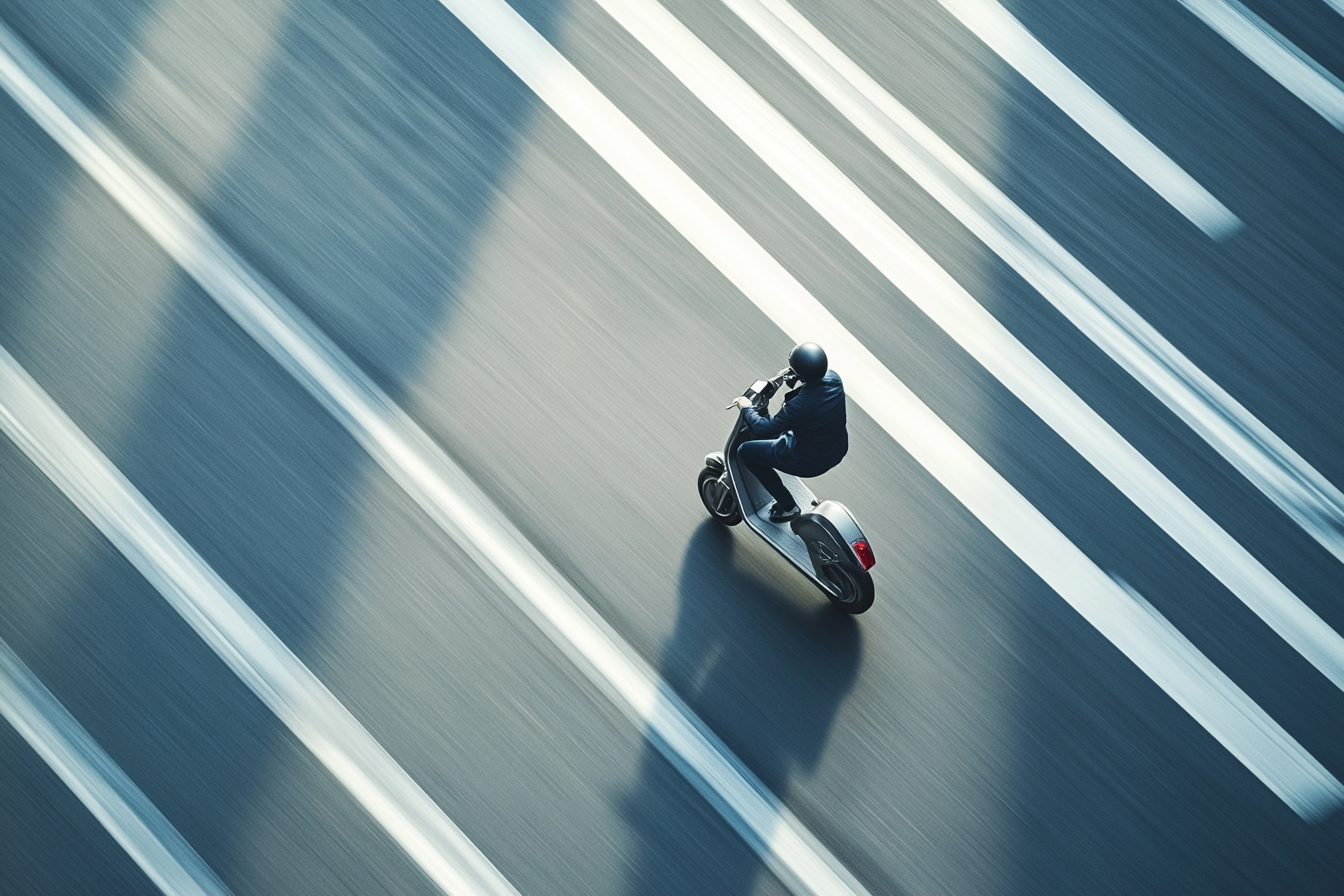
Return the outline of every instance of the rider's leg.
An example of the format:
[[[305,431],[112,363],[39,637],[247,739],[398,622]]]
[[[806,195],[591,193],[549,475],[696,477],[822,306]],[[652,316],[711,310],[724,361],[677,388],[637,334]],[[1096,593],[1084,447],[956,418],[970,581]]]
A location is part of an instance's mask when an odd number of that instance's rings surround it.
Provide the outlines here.
[[[754,440],[741,443],[737,451],[739,460],[758,480],[768,493],[776,499],[778,509],[787,510],[796,506],[795,500],[784,484],[774,467],[776,440]]]

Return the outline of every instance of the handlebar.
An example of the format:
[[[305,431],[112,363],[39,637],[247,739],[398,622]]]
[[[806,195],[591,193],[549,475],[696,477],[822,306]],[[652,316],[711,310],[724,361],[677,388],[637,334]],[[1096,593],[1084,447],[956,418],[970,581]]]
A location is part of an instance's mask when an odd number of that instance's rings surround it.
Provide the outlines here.
[[[771,379],[763,381],[759,380],[755,382],[743,393],[743,397],[749,398],[754,405],[761,406],[768,404],[770,398],[783,386],[792,389],[798,382],[798,378],[791,368],[787,367],[781,370]],[[724,409],[732,409],[737,405],[735,400]]]

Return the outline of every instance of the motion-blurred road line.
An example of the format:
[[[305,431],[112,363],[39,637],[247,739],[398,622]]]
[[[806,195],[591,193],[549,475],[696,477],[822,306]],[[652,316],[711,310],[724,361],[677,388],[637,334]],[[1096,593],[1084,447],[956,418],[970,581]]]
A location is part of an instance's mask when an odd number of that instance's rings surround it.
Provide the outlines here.
[[[1344,0],[1324,0],[1328,5],[1337,12],[1344,16]]]
[[[292,374],[597,686],[602,689],[794,892],[834,896],[863,896],[867,891],[602,618],[449,457],[402,409],[273,287],[268,284],[179,197],[130,152],[4,26],[0,24],[0,81],[21,106],[279,363]],[[449,892],[514,892],[501,877],[325,689],[115,471],[48,399],[40,410],[59,417],[54,444],[65,450],[81,449],[76,460],[54,465],[47,475],[66,473],[73,495],[85,496],[84,468],[99,478],[84,513],[98,512],[131,560],[144,556],[134,538],[147,533],[166,541],[168,568],[150,564],[141,569],[168,596],[229,663],[297,731],[334,772],[438,882],[477,866],[480,887]],[[225,617],[234,634],[279,657],[249,656],[190,601],[199,598]],[[11,394],[30,394],[37,385],[15,368],[0,384],[0,424]],[[279,666],[265,669],[302,693],[283,694],[254,667],[263,660]],[[342,753],[343,745],[362,745],[364,755],[376,750],[387,764],[374,775],[366,766],[378,757]],[[108,488],[132,504],[105,508],[97,503]],[[338,713],[354,731],[337,734],[322,713]],[[19,428],[10,436],[35,452],[48,442],[35,443]],[[195,591],[181,591],[169,573],[188,576]],[[561,72],[574,70],[543,41]],[[438,830],[420,830],[406,815]],[[130,528],[117,527],[131,511]]]
[[[515,889],[354,717],[174,529],[64,413],[4,348],[0,348],[0,431],[4,432],[125,556],[248,687],[258,696],[443,891],[454,896],[518,896]]]
[[[1313,60],[1257,15],[1236,0],[1179,0],[1182,4],[1285,88],[1316,111],[1338,129],[1344,130],[1344,82]],[[1344,5],[1337,0],[1327,0],[1343,13]]]
[[[996,187],[783,0],[723,0],[731,8],[879,148],[1083,331],[1088,337],[1196,431],[1230,463],[1324,547],[1344,562],[1344,494],[1171,344]]]
[[[1257,705],[1157,614],[1095,565],[870,352],[788,272],[543,37],[502,0],[440,0],[526,84],[733,284],[793,340],[814,339],[826,345],[836,368],[846,370],[849,395],[1019,557],[1303,818],[1318,819],[1344,801],[1344,787]]]
[[[0,77],[14,97],[252,336],[308,390],[618,706],[645,729],[650,741],[691,781],[795,893],[862,894],[865,889],[681,701],[430,438],[333,344],[255,274],[200,218],[134,157],[2,27],[8,58],[0,59]],[[529,25],[503,2],[452,2],[450,9],[787,334],[807,334],[833,345],[837,361],[867,381],[851,391],[873,416],[1007,544],[1294,810],[1309,820],[1326,814],[1344,799],[1339,783],[1216,668],[1195,676],[1168,632],[1132,610],[1133,599],[1090,561],[849,334],[785,270]],[[23,53],[25,73],[14,62],[15,49]]]
[[[0,639],[0,712],[85,806],[152,881],[166,896],[229,896],[230,891],[155,806],[36,677],[4,641]]]
[[[1100,96],[1040,43],[1010,12],[995,0],[939,0],[942,6],[1130,170],[1210,237],[1224,238],[1242,225],[1236,216],[1142,134]]]
[[[655,0],[596,0],[892,283],[1245,604],[1337,686],[1344,690],[1344,638],[1339,635],[1144,457],[1005,328],[852,181],[735,72]],[[1032,262],[1032,253],[1018,241],[998,240],[1002,249],[1016,253],[1024,266]],[[1032,271],[1057,283],[1064,275],[1042,259]],[[1091,304],[1077,293],[1076,303]]]

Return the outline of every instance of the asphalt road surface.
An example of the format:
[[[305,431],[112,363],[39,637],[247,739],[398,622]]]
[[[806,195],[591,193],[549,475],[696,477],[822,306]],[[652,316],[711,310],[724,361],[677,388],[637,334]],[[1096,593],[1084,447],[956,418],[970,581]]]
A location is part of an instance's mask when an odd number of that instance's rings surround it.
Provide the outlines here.
[[[1323,770],[1322,812],[1303,814],[1093,623],[881,422],[878,406],[849,401],[850,456],[812,487],[852,508],[876,548],[876,605],[849,618],[745,528],[709,521],[693,485],[705,453],[722,447],[733,418],[722,407],[759,375],[780,369],[795,338],[593,144],[443,4],[343,0],[3,0],[0,20],[102,124],[395,401],[862,888],[873,894],[1338,893],[1344,888],[1344,807],[1328,783],[1344,774],[1344,693],[902,288],[596,0],[513,0],[512,7],[1093,565],[1125,581]],[[520,894],[761,894],[789,892],[770,854],[608,693],[295,377],[11,95],[0,96],[0,345],[359,722]],[[814,0],[797,8],[840,49],[1327,481],[1344,487],[1344,133],[1177,0],[1011,0],[1005,5],[1044,47],[1241,222],[1228,234],[1206,234],[970,29],[937,0]],[[233,894],[437,893],[436,882],[354,793],[222,658],[14,438],[0,439],[0,638]],[[1344,632],[1344,565],[880,149],[720,0],[666,0],[666,8],[777,110],[1041,362],[1333,632]],[[12,721],[0,725],[0,894],[155,893],[157,884]],[[1251,10],[1322,70],[1344,78],[1344,16],[1324,0],[1254,0]],[[834,361],[855,395],[861,376]]]

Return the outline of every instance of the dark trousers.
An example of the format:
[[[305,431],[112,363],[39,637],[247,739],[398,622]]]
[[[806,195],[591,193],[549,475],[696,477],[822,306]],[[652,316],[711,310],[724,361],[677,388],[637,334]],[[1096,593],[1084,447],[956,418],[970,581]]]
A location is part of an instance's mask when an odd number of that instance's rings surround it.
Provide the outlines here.
[[[796,503],[792,495],[782,481],[775,467],[776,439],[747,441],[740,444],[736,452],[740,462],[776,500],[782,509],[792,508]]]

